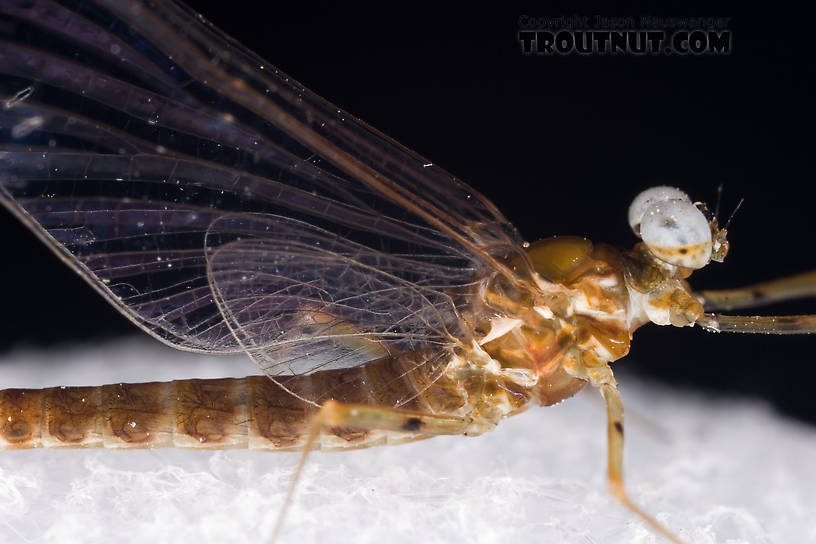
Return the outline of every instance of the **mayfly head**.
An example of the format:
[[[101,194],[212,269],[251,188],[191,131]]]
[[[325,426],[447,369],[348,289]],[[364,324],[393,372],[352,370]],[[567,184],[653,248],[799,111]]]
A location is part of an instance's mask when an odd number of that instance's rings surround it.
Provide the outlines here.
[[[685,192],[669,186],[656,186],[641,192],[633,201],[629,209],[629,223],[635,234],[642,239],[650,254],[660,261],[679,267],[694,270],[702,268],[712,260],[722,262],[728,250],[728,243],[726,239],[726,230],[719,228],[715,217],[708,213],[707,207],[702,203],[693,203]]]

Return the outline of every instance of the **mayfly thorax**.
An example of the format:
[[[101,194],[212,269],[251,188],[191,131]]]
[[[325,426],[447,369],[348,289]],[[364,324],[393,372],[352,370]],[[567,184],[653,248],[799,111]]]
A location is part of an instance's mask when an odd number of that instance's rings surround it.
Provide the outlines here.
[[[156,339],[179,349],[215,354],[246,353],[263,373],[243,378],[0,391],[0,448],[69,447],[143,448],[174,447],[297,450],[346,449],[423,439],[442,434],[479,435],[529,406],[558,404],[588,384],[600,390],[606,404],[608,431],[608,476],[612,493],[666,538],[679,540],[628,499],[622,481],[623,407],[609,363],[627,355],[634,330],[647,323],[733,332],[808,333],[816,331],[815,316],[747,317],[711,313],[796,297],[816,291],[812,274],[741,289],[695,293],[687,281],[694,271],[727,256],[726,231],[706,206],[677,189],[661,185],[637,195],[629,210],[629,224],[641,241],[628,251],[578,237],[552,237],[528,244],[490,201],[448,173],[317,96],[221,34],[186,7],[170,2],[108,1],[74,3],[0,1],[0,13],[9,23],[0,28],[0,202],[124,315]]]

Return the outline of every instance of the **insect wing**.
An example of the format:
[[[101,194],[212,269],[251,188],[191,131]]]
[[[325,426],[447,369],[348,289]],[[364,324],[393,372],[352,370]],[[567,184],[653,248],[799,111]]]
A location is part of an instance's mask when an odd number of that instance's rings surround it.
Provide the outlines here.
[[[499,263],[521,250],[517,233],[489,201],[455,178],[312,93],[245,50],[184,7],[173,3],[0,1],[5,24],[0,27],[0,143],[0,200],[125,314],[150,333],[179,348],[212,352],[248,351],[270,375],[307,374],[326,367],[357,367],[384,353],[429,347],[436,356],[464,335],[461,313],[470,303],[450,301],[502,267]],[[295,326],[297,315],[330,320],[321,327]],[[303,283],[297,296],[278,297],[275,290],[294,290],[288,282]],[[290,264],[278,277],[272,273],[289,251]],[[297,362],[321,349],[326,352],[313,363]],[[245,271],[253,281],[235,281]]]
[[[241,345],[267,375],[299,396],[317,404],[329,397],[350,400],[324,388],[318,388],[306,377],[316,372],[355,368],[383,358],[397,359],[406,354],[429,352],[426,358],[406,363],[393,379],[414,384],[388,402],[396,404],[407,402],[416,392],[416,383],[432,383],[452,354],[451,348],[467,340],[469,333],[460,316],[472,313],[478,285],[473,282],[473,269],[447,265],[445,256],[395,255],[371,249],[305,223],[283,217],[267,216],[254,218],[224,217],[213,223],[207,236],[209,273],[212,290],[226,320]],[[355,402],[373,401],[375,393],[370,376],[363,372],[344,373],[342,395],[352,395]]]

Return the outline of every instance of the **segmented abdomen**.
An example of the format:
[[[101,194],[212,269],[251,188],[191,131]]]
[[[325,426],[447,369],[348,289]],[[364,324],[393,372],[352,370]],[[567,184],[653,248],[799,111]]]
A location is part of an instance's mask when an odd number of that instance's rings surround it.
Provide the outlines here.
[[[249,427],[257,427],[256,399],[270,381],[262,376],[243,379],[185,380],[131,384],[116,384],[93,387],[58,387],[40,390],[28,389],[11,389],[0,392],[0,446],[8,449],[42,447],[96,447],[119,448],[176,447],[216,447],[223,448],[251,446],[251,439],[263,434]],[[301,409],[300,420],[306,415]],[[281,428],[278,434],[287,434]]]
[[[312,419],[318,408],[285,391],[266,376],[250,376],[245,378],[196,379],[87,387],[56,387],[45,389],[9,389],[0,391],[0,449],[101,447],[110,448],[238,448],[286,450],[303,447]],[[361,367],[323,371],[306,376],[290,377],[286,384],[292,391],[328,391],[325,397],[358,404],[373,404],[386,407],[400,404],[402,408],[427,413],[454,414],[465,405],[465,394],[458,384],[418,363],[425,358],[420,352],[405,357],[385,358]],[[335,428],[322,433],[319,439],[320,449],[356,448],[420,438],[417,434],[346,428]]]

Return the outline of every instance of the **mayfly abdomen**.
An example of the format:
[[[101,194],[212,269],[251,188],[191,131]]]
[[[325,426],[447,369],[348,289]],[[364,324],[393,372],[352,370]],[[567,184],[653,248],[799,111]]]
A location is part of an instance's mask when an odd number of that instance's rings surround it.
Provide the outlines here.
[[[9,389],[0,391],[0,449],[101,447],[115,449],[174,447],[211,449],[244,448],[263,450],[298,450],[305,442],[317,407],[291,394],[265,376],[250,376],[245,378],[195,379],[142,383],[123,383],[86,387],[55,387],[44,389]],[[398,399],[410,399],[404,406],[414,409],[451,411],[462,406],[465,402],[443,378],[429,387],[417,381],[417,373],[403,373],[403,379],[393,379],[393,365],[405,365],[405,358],[384,358],[368,368],[336,369],[281,380],[286,387],[301,392],[312,390],[332,391],[332,397],[369,404]],[[319,448],[328,450],[365,447],[417,438],[417,434],[356,429],[339,428],[323,434]]]
[[[0,431],[0,445],[9,449],[41,447],[100,447],[111,448],[192,447],[247,447],[249,431],[248,402],[253,388],[250,379],[220,379],[216,380],[183,380],[134,384],[115,384],[92,387],[58,387],[39,390],[27,389],[11,389],[0,392],[0,416],[2,420]]]

